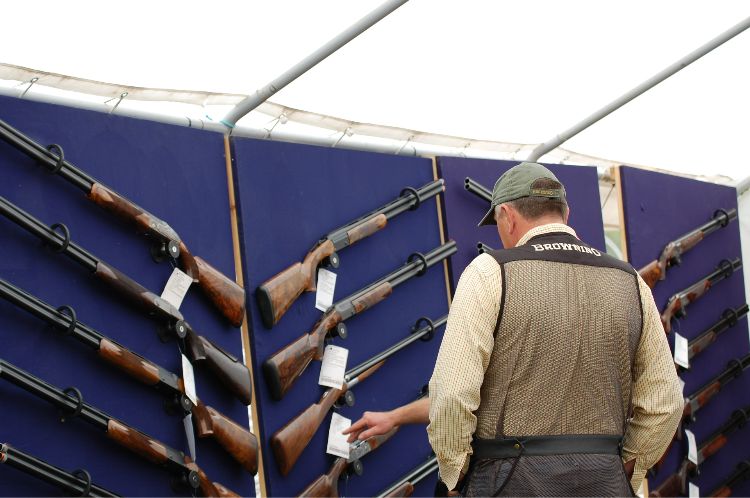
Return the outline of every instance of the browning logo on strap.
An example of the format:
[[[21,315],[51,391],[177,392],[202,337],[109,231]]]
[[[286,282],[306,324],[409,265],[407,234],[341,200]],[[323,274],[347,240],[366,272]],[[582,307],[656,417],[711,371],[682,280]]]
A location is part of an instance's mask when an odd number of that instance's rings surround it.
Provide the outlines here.
[[[554,250],[575,251],[583,253],[591,254],[595,256],[601,256],[602,254],[596,249],[576,244],[560,243],[553,243],[549,244],[531,244],[535,251],[547,251]]]

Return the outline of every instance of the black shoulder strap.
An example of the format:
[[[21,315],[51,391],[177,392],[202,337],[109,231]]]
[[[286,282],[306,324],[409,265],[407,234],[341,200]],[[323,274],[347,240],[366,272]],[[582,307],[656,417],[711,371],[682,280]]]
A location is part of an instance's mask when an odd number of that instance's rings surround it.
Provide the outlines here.
[[[596,249],[581,241],[574,236],[566,233],[551,233],[537,236],[532,238],[524,245],[509,249],[501,249],[488,252],[501,266],[505,263],[523,260],[534,260],[558,262],[591,266],[616,268],[631,274],[637,273],[632,266]]]

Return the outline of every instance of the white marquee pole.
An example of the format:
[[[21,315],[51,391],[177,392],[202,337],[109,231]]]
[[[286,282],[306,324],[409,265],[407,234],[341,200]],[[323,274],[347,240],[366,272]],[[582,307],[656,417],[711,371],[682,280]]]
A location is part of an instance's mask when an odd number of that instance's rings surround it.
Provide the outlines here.
[[[220,122],[230,129],[234,128],[237,121],[267,100],[273,95],[353,39],[381,20],[409,0],[388,0],[312,53],[296,64],[272,81],[236,105]]]
[[[589,116],[574,126],[551,139],[537,146],[528,157],[527,161],[535,161],[545,154],[558,147],[565,142],[598,121],[679,71],[698,59],[744,31],[750,26],[750,16],[744,20],[679,60]]]

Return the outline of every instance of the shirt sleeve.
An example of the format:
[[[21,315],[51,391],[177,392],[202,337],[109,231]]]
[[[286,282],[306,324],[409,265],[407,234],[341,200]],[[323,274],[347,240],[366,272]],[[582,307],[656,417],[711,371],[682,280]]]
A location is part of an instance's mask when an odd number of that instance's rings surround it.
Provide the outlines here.
[[[682,390],[661,320],[650,289],[640,276],[638,276],[639,287],[643,312],[643,330],[636,353],[632,394],[633,415],[624,436],[623,461],[627,462],[635,458],[636,462],[631,483],[634,490],[638,490],[647,470],[657,462],[668,447],[677,429],[683,409],[684,401]]]
[[[441,479],[450,490],[455,488],[462,471],[466,471],[472,450],[471,443],[477,421],[474,411],[479,407],[481,387],[494,345],[494,329],[497,321],[502,290],[500,267],[491,256],[483,254],[473,260],[463,273],[459,281],[450,310],[446,328],[432,377],[429,384],[430,400],[430,423],[427,428],[430,443],[437,457]]]

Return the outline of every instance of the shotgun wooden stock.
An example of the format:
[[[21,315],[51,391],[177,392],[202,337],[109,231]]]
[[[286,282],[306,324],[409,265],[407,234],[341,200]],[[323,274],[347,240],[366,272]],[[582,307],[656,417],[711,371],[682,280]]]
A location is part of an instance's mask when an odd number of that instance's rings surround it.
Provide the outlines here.
[[[327,416],[331,408],[348,390],[348,385],[344,384],[341,389],[331,388],[325,391],[318,402],[309,406],[275,433],[271,439],[271,446],[281,474],[287,475],[320,426]],[[358,382],[364,380],[385,363],[381,361],[357,376]]]
[[[191,332],[187,333],[187,348],[193,361],[199,364],[205,364],[240,401],[247,405],[251,404],[252,394],[252,380],[248,368],[240,361],[204,337]]]
[[[205,405],[199,400],[192,413],[196,424],[196,432],[200,438],[213,438],[238,462],[249,472],[254,475],[257,473],[258,464],[257,460],[258,448],[257,437],[229,418],[211,407]]]
[[[295,263],[266,281],[256,291],[256,297],[263,323],[268,328],[273,327],[299,296],[306,291],[310,292],[316,290],[316,272],[320,264],[334,252],[334,245],[330,240],[326,239],[315,246],[306,256],[302,262]]]
[[[200,258],[192,255],[177,233],[166,223],[122,196],[100,183],[93,183],[87,197],[99,206],[134,225],[139,232],[144,234],[156,243],[165,245],[167,254],[173,257],[179,256],[182,269],[203,289],[205,294],[230,322],[235,326],[240,326],[244,318],[245,304],[245,293],[244,289]]]
[[[280,400],[304,371],[312,360],[322,360],[324,352],[325,339],[327,335],[338,323],[342,322],[342,316],[334,306],[321,317],[310,333],[302,336],[292,343],[275,353],[263,363],[263,371],[273,399]],[[387,297],[392,293],[392,285],[388,282],[383,282],[350,302],[355,315],[373,306]]]
[[[341,322],[341,315],[333,308],[316,323],[311,333],[303,335],[295,341],[275,353],[263,363],[263,370],[272,398],[276,400],[281,400],[296,380],[304,371],[308,365],[313,359],[322,360],[324,352],[324,344],[325,338],[329,331]]]
[[[346,459],[338,457],[331,468],[326,474],[322,475],[312,483],[304,490],[300,493],[299,497],[309,497],[313,498],[318,497],[338,497],[338,480],[349,465]]]
[[[655,260],[638,270],[638,272],[645,282],[650,288],[653,288],[657,282],[661,279],[664,274],[664,272],[660,265],[658,260]]]

